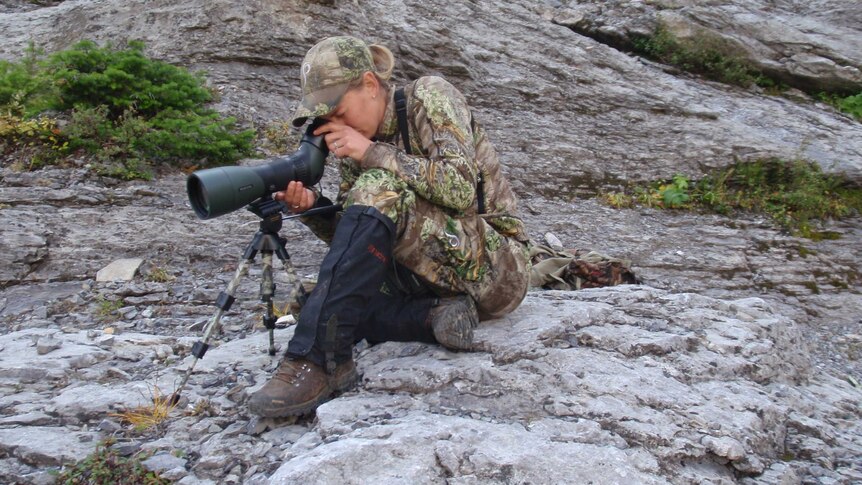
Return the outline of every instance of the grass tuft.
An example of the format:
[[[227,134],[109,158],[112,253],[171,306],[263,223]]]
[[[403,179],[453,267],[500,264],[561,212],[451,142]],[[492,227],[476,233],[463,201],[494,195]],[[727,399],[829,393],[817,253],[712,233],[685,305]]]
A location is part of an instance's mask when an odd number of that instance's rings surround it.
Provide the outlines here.
[[[767,213],[777,224],[793,233],[813,240],[834,239],[836,234],[817,230],[818,223],[830,219],[838,219],[862,212],[862,189],[850,186],[843,178],[824,174],[817,164],[801,160],[789,162],[777,159],[764,159],[751,162],[741,162],[694,182],[679,174],[671,179],[633,187],[626,191],[602,194],[601,198],[609,205],[619,208],[637,205],[668,209],[700,209],[728,215],[738,212]]]
[[[131,410],[120,413],[112,413],[111,416],[118,417],[124,422],[132,426],[135,431],[142,432],[158,426],[167,420],[177,404],[171,402],[172,394],[164,395],[158,386],[151,386],[150,391],[151,405],[142,406]]]

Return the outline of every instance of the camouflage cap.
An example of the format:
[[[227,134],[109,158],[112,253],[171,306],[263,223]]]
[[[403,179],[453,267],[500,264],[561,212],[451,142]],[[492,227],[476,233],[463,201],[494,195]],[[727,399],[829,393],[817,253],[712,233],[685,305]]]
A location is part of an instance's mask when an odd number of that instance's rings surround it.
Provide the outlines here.
[[[350,82],[360,77],[367,71],[375,72],[375,68],[371,51],[364,41],[350,36],[339,36],[325,39],[311,48],[306,55],[300,67],[302,98],[298,107],[291,120],[293,126],[298,127],[302,126],[308,118],[325,115],[333,110],[349,88]]]

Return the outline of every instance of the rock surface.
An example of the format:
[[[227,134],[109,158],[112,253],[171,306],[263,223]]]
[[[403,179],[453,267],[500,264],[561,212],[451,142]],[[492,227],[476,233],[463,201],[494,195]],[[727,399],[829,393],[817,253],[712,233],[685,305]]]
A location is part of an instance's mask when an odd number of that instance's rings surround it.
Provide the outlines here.
[[[132,281],[140,267],[143,263],[143,259],[139,258],[125,258],[114,261],[96,273],[96,282],[119,281]]]
[[[860,275],[862,218],[831,222],[824,229],[841,236],[816,242],[786,235],[759,216],[728,217],[641,209],[617,210],[578,196],[604,186],[683,173],[693,176],[732,161],[760,156],[807,157],[862,181],[862,125],[810,100],[780,98],[705,82],[620,52],[608,38],[574,32],[565,22],[614,25],[628,36],[667,11],[706,25],[736,4],[738,30],[778,16],[793,25],[816,20],[846,34],[810,35],[824,46],[814,54],[858,66],[858,24],[852,2],[832,11],[825,2],[770,2],[770,9],[733,2],[606,2],[600,15],[591,13],[595,2],[341,2],[98,2],[78,0],[40,9],[14,1],[0,15],[0,57],[18,56],[30,37],[52,50],[84,37],[100,40],[145,39],[153,55],[209,71],[212,83],[223,94],[218,108],[259,124],[284,119],[296,97],[295,69],[306,48],[320,37],[346,31],[387,43],[395,51],[402,80],[429,73],[446,75],[467,94],[497,145],[518,193],[534,239],[551,232],[564,247],[590,248],[631,259],[644,284],[574,292],[532,291],[518,311],[478,328],[479,351],[457,354],[429,344],[391,343],[357,347],[361,384],[300,420],[263,420],[249,415],[244,402],[276,365],[260,326],[259,265],[253,267],[208,354],[199,362],[171,419],[144,432],[136,431],[119,416],[173,391],[190,362],[190,350],[213,311],[212,302],[230,279],[258,221],[243,210],[209,221],[196,220],[185,199],[183,174],[165,174],[153,182],[119,182],[101,178],[83,166],[23,173],[0,169],[0,482],[51,483],[50,472],[87,455],[102,440],[113,436],[118,454],[149,456],[148,466],[181,483],[748,483],[858,483],[862,480]],[[282,233],[300,276],[313,275],[326,248],[297,223],[286,223]],[[126,256],[145,261],[131,281],[95,282],[98,270]],[[275,342],[283,350],[293,330],[279,327]],[[327,194],[335,191],[331,169],[322,183]],[[285,274],[278,273],[279,292],[287,288]]]
[[[0,58],[19,58],[36,31],[39,46],[52,51],[84,38],[117,43],[125,39],[144,39],[151,55],[206,71],[221,97],[220,109],[261,124],[285,119],[298,99],[297,67],[308,47],[322,37],[346,32],[389,45],[395,54],[397,83],[428,74],[443,75],[461,88],[494,139],[508,141],[499,145],[512,174],[530,178],[526,190],[592,189],[595,185],[668,177],[678,172],[694,177],[742,159],[776,156],[784,159],[805,158],[819,162],[826,170],[841,172],[862,183],[862,125],[813,99],[795,100],[732,88],[666,72],[659,66],[582,35],[552,20],[560,7],[597,8],[622,24],[648,16],[664,4],[675,6],[672,11],[693,12],[685,18],[722,18],[718,25],[733,24],[757,34],[759,25],[781,25],[782,18],[820,24],[803,39],[819,47],[811,55],[820,54],[858,71],[862,58],[857,6],[836,0],[816,2],[823,5],[842,4],[834,8],[821,8],[802,1],[766,2],[722,2],[594,2],[561,4],[520,1],[440,4],[423,0],[372,0],[365,3],[255,0],[251,2],[138,0],[118,3],[110,2],[73,1],[29,12],[0,14]],[[804,44],[789,36],[780,44],[805,51]],[[759,44],[758,37],[742,38],[741,45]],[[560,180],[559,167],[568,168]]]
[[[707,2],[687,0],[654,1],[624,0],[605,1],[577,0],[561,2],[547,13],[554,21],[583,34],[617,46],[630,47],[636,38],[650,36],[660,24],[677,37],[710,36],[723,40],[770,77],[810,92],[843,92],[855,94],[862,91],[862,37],[860,31],[862,12],[859,6],[842,0],[822,0],[810,2],[756,0],[752,1]]]

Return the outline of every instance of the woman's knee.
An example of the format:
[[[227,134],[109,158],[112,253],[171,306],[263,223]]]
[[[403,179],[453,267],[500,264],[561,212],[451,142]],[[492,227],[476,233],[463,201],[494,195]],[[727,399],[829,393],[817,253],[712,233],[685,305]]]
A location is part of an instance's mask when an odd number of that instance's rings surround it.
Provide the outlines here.
[[[354,205],[362,205],[374,207],[383,214],[390,218],[397,224],[403,219],[405,212],[412,206],[411,201],[415,200],[415,196],[405,183],[394,174],[386,170],[378,169],[371,169],[362,173],[354,183],[345,200],[345,208]]]

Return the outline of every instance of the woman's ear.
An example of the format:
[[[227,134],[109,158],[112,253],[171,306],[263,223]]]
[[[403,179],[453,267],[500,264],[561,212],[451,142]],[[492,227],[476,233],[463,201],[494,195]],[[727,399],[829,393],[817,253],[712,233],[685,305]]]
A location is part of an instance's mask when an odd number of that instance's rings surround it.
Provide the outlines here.
[[[373,98],[375,98],[379,95],[380,91],[380,84],[376,76],[372,72],[368,71],[363,74],[363,87],[368,90],[368,91]]]

